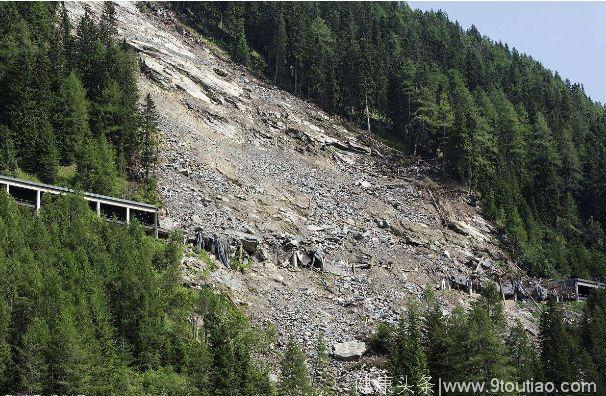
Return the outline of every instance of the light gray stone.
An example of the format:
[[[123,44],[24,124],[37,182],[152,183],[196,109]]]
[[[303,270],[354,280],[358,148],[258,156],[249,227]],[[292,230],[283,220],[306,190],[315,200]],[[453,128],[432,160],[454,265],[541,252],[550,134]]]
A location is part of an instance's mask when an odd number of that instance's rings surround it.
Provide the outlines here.
[[[365,343],[361,341],[355,340],[351,340],[344,342],[338,343],[333,345],[332,355],[336,358],[342,360],[355,360],[359,358],[367,351],[367,347]]]

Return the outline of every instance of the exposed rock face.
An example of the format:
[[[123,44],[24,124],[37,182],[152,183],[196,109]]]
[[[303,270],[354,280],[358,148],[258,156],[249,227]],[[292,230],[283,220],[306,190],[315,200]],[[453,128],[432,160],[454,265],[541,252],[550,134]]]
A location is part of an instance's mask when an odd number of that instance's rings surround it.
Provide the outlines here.
[[[254,254],[257,250],[260,244],[260,239],[255,235],[248,233],[232,230],[228,230],[227,233],[238,241],[242,245],[243,249],[250,254]]]
[[[343,360],[354,360],[360,357],[366,352],[367,348],[365,343],[357,340],[345,341],[347,342],[338,343],[333,346],[332,354],[335,358]]]
[[[139,90],[144,94],[150,93],[159,110],[162,135],[161,162],[157,171],[159,194],[163,203],[161,226],[183,230],[189,239],[198,231],[212,239],[220,260],[208,277],[202,272],[206,264],[195,255],[184,258],[184,282],[194,287],[208,282],[227,291],[234,302],[242,305],[254,322],[263,325],[270,323],[276,328],[280,347],[289,336],[295,336],[308,352],[313,351],[317,336],[323,334],[328,346],[344,339],[366,340],[377,321],[395,323],[409,299],[419,298],[425,289],[439,286],[443,278],[468,277],[477,270],[483,277],[512,270],[507,254],[491,243],[492,227],[479,215],[479,209],[466,204],[460,191],[437,189],[423,174],[423,169],[403,166],[396,160],[401,157],[362,132],[353,129],[315,107],[256,78],[241,67],[225,61],[167,12],[143,15],[133,3],[117,3],[118,34],[140,54]],[[229,269],[222,251],[231,249],[222,241],[237,240],[256,261],[243,273]],[[345,388],[354,379],[350,362],[331,361],[338,383]],[[455,303],[467,304],[473,297],[455,290],[439,292],[446,311]],[[321,266],[291,266],[293,255],[301,262],[311,260],[310,252],[321,252]],[[72,19],[83,14],[83,3],[67,3]],[[471,256],[475,264],[484,256],[492,259],[490,268],[483,265],[467,266]],[[362,341],[342,355],[362,355]],[[507,312],[514,317],[520,309],[513,304]],[[98,14],[102,3],[90,3],[92,10]]]

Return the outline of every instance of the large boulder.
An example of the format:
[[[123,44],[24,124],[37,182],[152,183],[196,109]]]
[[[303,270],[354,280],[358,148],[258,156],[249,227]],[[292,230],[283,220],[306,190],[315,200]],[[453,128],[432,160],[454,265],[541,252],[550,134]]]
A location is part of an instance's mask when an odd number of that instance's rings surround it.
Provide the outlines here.
[[[342,360],[354,360],[360,358],[367,350],[366,344],[364,342],[356,340],[351,340],[346,342],[338,343],[334,344],[332,350],[332,355],[336,358]]]

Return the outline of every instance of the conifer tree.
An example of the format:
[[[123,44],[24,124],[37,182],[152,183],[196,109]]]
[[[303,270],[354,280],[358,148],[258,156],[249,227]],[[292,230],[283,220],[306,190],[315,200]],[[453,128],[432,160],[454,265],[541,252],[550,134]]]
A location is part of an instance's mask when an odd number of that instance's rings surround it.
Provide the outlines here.
[[[250,51],[247,40],[242,12],[243,11],[237,4],[228,4],[225,19],[225,29],[230,41],[230,51],[233,60],[246,66],[250,66]]]
[[[412,122],[413,134],[413,155],[431,153],[434,146],[436,132],[439,128],[438,111],[435,96],[435,92],[429,87],[423,87],[420,92],[416,100],[417,109],[414,114]]]
[[[277,393],[281,396],[310,396],[314,394],[313,388],[309,376],[304,354],[294,339],[290,338],[287,344],[281,363],[281,370]]]
[[[287,37],[285,20],[283,14],[279,9],[275,9],[274,14],[274,29],[275,29],[273,37],[274,66],[273,75],[274,82],[279,83],[286,81],[287,77]]]
[[[56,109],[55,123],[59,150],[62,164],[68,165],[74,162],[76,152],[81,149],[81,146],[85,140],[91,137],[89,122],[88,103],[84,89],[81,83],[75,73],[71,72],[63,82],[60,89],[60,95]]]
[[[39,318],[33,318],[27,329],[26,333],[22,337],[21,346],[19,349],[19,359],[20,363],[18,368],[19,372],[20,382],[23,386],[22,390],[29,393],[42,393],[47,390],[49,385],[48,370],[48,365],[45,360],[45,357],[50,336],[48,330],[48,328],[43,320]]]
[[[543,370],[543,374],[546,380],[556,383],[560,383],[564,381],[574,381],[577,377],[578,369],[574,363],[575,359],[574,354],[577,349],[573,338],[567,330],[563,321],[562,312],[554,300],[550,299],[546,309],[541,316],[540,323],[540,333],[539,338],[541,350],[541,359]]]
[[[426,352],[428,372],[435,381],[439,378],[448,379],[452,369],[450,359],[453,346],[448,333],[447,321],[443,314],[439,303],[433,294],[426,296],[427,302],[427,308],[425,312],[425,319],[423,325],[423,347]]]
[[[44,182],[51,183],[56,179],[58,173],[59,157],[59,152],[56,146],[55,139],[50,123],[46,120],[41,120],[41,124],[38,124],[41,129],[39,129],[37,135],[31,143],[33,149],[32,154],[35,158],[29,158],[25,169],[32,171]]]
[[[502,296],[496,284],[490,283],[484,287],[481,292],[481,298],[475,303],[484,309],[490,318],[497,331],[501,331],[505,329],[506,325],[503,302],[502,301]]]
[[[114,3],[111,1],[105,1],[103,4],[103,9],[101,15],[99,26],[99,31],[101,40],[107,45],[111,45],[113,41],[117,34],[117,30],[116,11]]]
[[[596,376],[598,389],[603,389],[602,386],[606,386],[606,350],[604,347],[606,344],[606,335],[602,329],[606,322],[606,293],[602,290],[596,290],[590,294],[583,312],[583,315],[579,324],[581,344],[583,348],[590,356],[591,360],[595,366]]]
[[[76,64],[88,97],[91,100],[96,99],[104,88],[106,74],[109,70],[104,70],[104,61],[106,50],[100,39],[100,32],[92,17],[90,7],[85,6],[84,13],[77,26],[77,38],[75,44],[76,60]]]
[[[75,65],[73,57],[74,45],[74,40],[72,36],[72,26],[64,3],[61,4],[60,24],[60,28],[61,48],[63,51],[67,70],[71,70],[75,68]]]
[[[496,328],[489,314],[484,307],[478,305],[470,312],[469,317],[466,323],[467,327],[467,333],[466,338],[462,346],[468,354],[466,362],[464,364],[466,368],[465,373],[471,381],[489,381],[493,378],[498,378],[504,380],[510,379],[513,374],[513,368],[509,364],[506,351],[506,347]]]
[[[16,152],[10,132],[8,128],[4,125],[0,124],[0,173],[7,175],[14,175],[17,169],[17,165]]]
[[[538,379],[540,371],[538,356],[534,346],[522,324],[519,320],[516,320],[515,326],[513,326],[507,339],[508,354],[511,360],[511,365],[515,370],[515,380],[519,383]]]
[[[536,201],[537,207],[546,219],[556,212],[558,208],[560,188],[560,179],[558,174],[560,166],[553,139],[552,133],[543,115],[538,112],[532,131],[529,150],[528,166],[530,177],[533,181],[532,194]]]
[[[5,301],[3,297],[0,297],[0,389],[6,389],[9,387],[10,377],[10,373],[13,368],[12,356],[10,344],[10,327],[11,319],[10,317],[11,313],[10,306]],[[5,270],[4,265],[0,263],[0,267],[3,273]],[[1,257],[0,262],[3,260]]]
[[[327,348],[322,335],[320,335],[317,340],[316,347],[316,353],[314,365],[315,375],[315,382],[316,388],[321,395],[331,396],[335,394],[334,390],[335,386],[334,378],[332,376],[329,371],[329,358]]]
[[[151,176],[153,176],[154,168],[157,161],[158,139],[158,120],[159,116],[154,102],[149,93],[146,96],[141,118],[142,120],[140,132],[141,146],[142,152],[141,157],[142,166],[144,173],[145,180],[149,181]]]
[[[116,187],[117,177],[117,171],[115,167],[115,154],[113,149],[103,135],[98,136],[100,137],[86,139],[83,144],[76,157],[76,184],[85,191],[95,192],[102,194],[111,195]]]
[[[425,353],[423,349],[422,332],[422,320],[419,314],[418,309],[415,305],[409,305],[406,320],[402,319],[400,321],[393,340],[392,351],[390,355],[390,373],[397,384],[408,384],[414,387],[422,384],[429,374]]]

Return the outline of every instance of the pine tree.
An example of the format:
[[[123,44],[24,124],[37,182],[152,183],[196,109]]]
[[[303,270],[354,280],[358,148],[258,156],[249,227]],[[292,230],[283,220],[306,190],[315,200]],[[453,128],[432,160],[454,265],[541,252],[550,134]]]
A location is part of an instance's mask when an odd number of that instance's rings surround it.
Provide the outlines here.
[[[75,68],[75,65],[73,57],[74,45],[74,40],[72,36],[72,27],[64,2],[61,6],[60,35],[62,43],[61,42],[61,47],[64,52],[64,56],[66,63],[66,69],[70,70]]]
[[[276,10],[275,13],[274,28],[273,41],[274,63],[273,78],[275,83],[281,83],[286,82],[287,76],[287,43],[288,37],[287,37],[285,20],[283,14],[280,10]]]
[[[317,340],[316,347],[316,352],[314,368],[315,372],[315,381],[316,389],[321,393],[319,394],[329,396],[335,394],[335,383],[333,378],[329,371],[329,360],[327,348],[322,335],[320,335]]]
[[[90,138],[85,140],[76,157],[76,184],[85,191],[95,192],[102,194],[110,195],[115,191],[118,173],[115,167],[115,154],[113,149],[103,135],[96,138]]]
[[[154,102],[149,93],[146,95],[141,120],[142,120],[140,132],[141,147],[142,151],[141,159],[145,180],[148,182],[154,173],[155,165],[157,161],[158,139],[158,120],[159,116]]]
[[[95,100],[104,88],[106,84],[106,77],[109,71],[105,69],[104,60],[105,56],[107,50],[100,40],[100,32],[92,17],[90,7],[85,6],[84,13],[77,26],[77,38],[75,43],[76,61],[77,68],[89,100]]]
[[[10,387],[11,370],[13,369],[12,355],[9,335],[10,337],[11,310],[9,305],[5,301],[3,297],[0,297],[0,390],[7,389]],[[4,266],[0,263],[0,268]],[[0,260],[4,260],[1,257]]]
[[[42,393],[48,389],[48,367],[45,357],[50,336],[45,321],[38,318],[34,318],[28,327],[27,331],[22,338],[22,345],[19,350],[19,374],[21,383],[23,387],[23,391],[31,394],[38,393]]]
[[[439,127],[438,110],[435,97],[435,92],[429,87],[423,87],[419,93],[419,95],[416,99],[416,110],[412,120],[413,136],[413,155],[433,153],[435,145],[436,133]]]
[[[17,165],[16,152],[10,132],[10,130],[4,125],[0,125],[0,173],[7,175],[14,175],[17,169]]]
[[[331,30],[322,18],[318,17],[313,20],[309,29],[308,36],[305,41],[306,46],[304,56],[309,60],[306,64],[306,73],[308,76],[308,87],[309,95],[317,100],[322,105],[329,108],[331,103],[331,74],[334,41]]]
[[[577,348],[573,338],[568,332],[564,324],[561,310],[552,298],[548,303],[546,309],[541,316],[540,323],[540,333],[539,337],[541,353],[541,359],[543,370],[543,374],[546,380],[556,383],[560,383],[566,381],[574,381],[578,376],[578,368],[574,365],[575,359],[574,355]]]
[[[490,318],[497,331],[501,331],[505,329],[506,325],[503,302],[502,301],[502,296],[496,284],[490,283],[481,289],[481,298],[475,303],[484,309]]]
[[[294,339],[290,338],[287,344],[281,363],[281,372],[278,387],[278,392],[280,396],[310,396],[315,394],[310,380],[304,355],[300,348]]]
[[[525,176],[523,172],[526,168],[526,156],[527,150],[525,138],[525,127],[520,122],[518,114],[514,106],[502,91],[493,91],[490,95],[492,103],[494,107],[496,119],[489,120],[495,130],[494,132],[500,143],[501,154],[505,160],[507,165],[516,175],[518,181],[524,180]]]
[[[106,136],[109,141],[117,147],[122,148],[123,146],[124,133],[122,127],[126,117],[125,110],[122,105],[123,94],[117,82],[111,80],[106,88],[104,88],[99,98],[95,103],[95,107],[93,117],[93,122],[95,134],[97,136],[102,134]]]
[[[425,353],[423,349],[421,318],[416,306],[410,305],[408,308],[408,312],[406,320],[401,319],[397,328],[393,342],[392,349],[390,356],[390,374],[394,379],[397,384],[408,384],[414,387],[422,384],[429,375]]]
[[[507,349],[499,333],[488,312],[484,307],[478,305],[469,313],[469,317],[466,323],[467,327],[465,340],[462,346],[468,355],[465,365],[465,372],[470,381],[489,381],[493,378],[498,378],[504,380],[510,379],[513,373],[513,367],[509,365],[508,359],[506,353]]]
[[[244,21],[242,14],[242,7],[235,3],[231,3],[226,7],[228,7],[225,20],[225,29],[230,41],[230,52],[233,60],[245,66],[250,66],[250,51],[246,35]]]
[[[423,345],[426,352],[427,360],[427,366],[429,373],[433,379],[448,379],[452,369],[450,360],[452,345],[448,332],[447,321],[443,314],[439,303],[433,295],[426,296],[428,305],[425,314],[425,320],[423,324]]]
[[[438,136],[437,138],[439,142],[438,147],[439,152],[438,155],[442,157],[442,177],[446,176],[447,163],[456,163],[462,161],[455,157],[457,156],[448,155],[449,151],[449,147],[454,146],[452,131],[454,120],[454,116],[447,93],[442,93],[438,102],[436,111],[437,123],[436,122]],[[457,165],[449,164],[448,168],[456,168]]]
[[[603,290],[596,290],[590,294],[583,312],[583,315],[579,324],[581,344],[590,356],[590,360],[595,366],[597,385],[598,389],[604,389],[601,387],[606,386],[606,350],[604,346],[606,345],[606,336],[602,330],[604,325],[606,325],[606,292]],[[587,380],[588,376],[584,375]]]
[[[528,166],[530,177],[533,181],[531,190],[534,199],[536,200],[537,208],[546,220],[548,218],[553,218],[553,213],[557,213],[560,193],[560,179],[558,174],[560,166],[551,131],[548,126],[546,121],[542,114],[538,112],[532,131],[529,150]]]
[[[101,40],[109,46],[117,35],[117,26],[115,4],[111,1],[105,1],[103,4],[103,9],[101,15],[99,26],[99,31]]]
[[[41,128],[38,132],[32,143],[33,147],[33,154],[35,158],[33,165],[31,157],[27,170],[34,171],[41,180],[48,183],[54,182],[58,174],[59,156],[59,152],[56,146],[55,139],[50,123],[47,120],[42,121],[40,126]]]
[[[510,365],[516,369],[515,380],[519,383],[538,379],[539,375],[539,362],[537,353],[532,341],[530,340],[526,331],[519,320],[516,320],[515,326],[511,330],[507,340],[508,354],[510,357]]]
[[[81,149],[81,146],[85,140],[91,137],[89,122],[88,103],[83,86],[74,72],[71,72],[63,82],[60,89],[60,95],[55,112],[55,123],[59,150],[62,164],[68,165],[74,162],[76,152]]]

